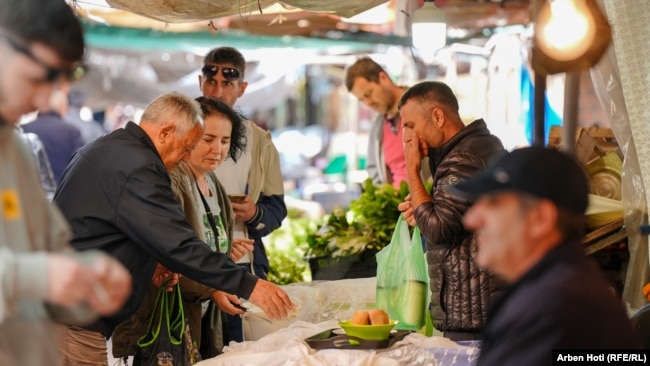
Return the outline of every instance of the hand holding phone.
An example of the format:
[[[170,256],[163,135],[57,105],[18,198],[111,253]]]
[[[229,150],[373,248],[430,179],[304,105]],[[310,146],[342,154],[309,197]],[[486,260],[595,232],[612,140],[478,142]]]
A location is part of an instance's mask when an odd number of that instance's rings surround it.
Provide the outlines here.
[[[233,202],[240,203],[244,201],[246,197],[246,195],[244,194],[228,194],[228,196],[232,203]]]

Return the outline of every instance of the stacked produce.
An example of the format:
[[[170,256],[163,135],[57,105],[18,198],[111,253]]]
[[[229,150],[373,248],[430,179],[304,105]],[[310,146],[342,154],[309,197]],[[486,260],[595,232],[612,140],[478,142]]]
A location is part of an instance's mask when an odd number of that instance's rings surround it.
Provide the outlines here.
[[[378,251],[389,244],[398,218],[400,213],[397,207],[405,198],[408,194],[408,185],[403,181],[399,190],[388,184],[375,186],[370,178],[363,182],[363,192],[358,199],[352,201],[348,211],[339,208],[334,209],[323,226],[315,233],[308,236],[307,240],[309,248],[307,252],[307,257],[327,256],[336,257],[348,256],[366,251]]]

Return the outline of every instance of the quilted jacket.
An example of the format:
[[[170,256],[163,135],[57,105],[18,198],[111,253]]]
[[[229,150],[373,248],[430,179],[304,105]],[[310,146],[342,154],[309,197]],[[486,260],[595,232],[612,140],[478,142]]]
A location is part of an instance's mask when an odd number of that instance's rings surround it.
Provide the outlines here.
[[[492,157],[505,151],[502,144],[498,138],[490,134],[484,121],[480,119],[468,125],[438,149],[429,149],[429,163],[434,180],[430,201],[419,205],[415,210],[414,214],[417,224],[426,240],[426,253],[431,291],[431,313],[434,327],[441,331],[468,332],[480,332],[486,323],[488,306],[495,298],[501,286],[500,281],[487,272],[479,269],[474,260],[477,248],[473,235],[462,227],[462,217],[473,202],[448,192],[450,187],[484,169]]]

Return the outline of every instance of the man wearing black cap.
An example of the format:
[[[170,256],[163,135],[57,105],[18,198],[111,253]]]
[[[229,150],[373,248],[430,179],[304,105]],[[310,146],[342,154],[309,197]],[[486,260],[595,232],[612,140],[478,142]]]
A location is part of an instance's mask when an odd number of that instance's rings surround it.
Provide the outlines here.
[[[494,160],[484,172],[455,186],[453,191],[467,198],[477,200],[464,216],[463,223],[468,230],[473,231],[479,248],[476,260],[479,266],[491,270],[510,284],[510,288],[491,309],[483,334],[478,365],[551,365],[554,359],[553,350],[605,349],[639,349],[640,343],[616,294],[596,266],[585,254],[581,239],[585,231],[585,213],[588,203],[588,183],[584,171],[575,159],[559,151],[540,147],[530,147],[513,151]]]

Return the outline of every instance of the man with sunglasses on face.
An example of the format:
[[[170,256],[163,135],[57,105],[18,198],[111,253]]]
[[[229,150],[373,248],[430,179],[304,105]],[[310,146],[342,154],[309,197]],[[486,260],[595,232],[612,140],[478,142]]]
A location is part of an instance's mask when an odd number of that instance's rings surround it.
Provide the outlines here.
[[[233,237],[245,237],[254,240],[254,249],[252,255],[245,256],[237,262],[261,278],[266,280],[269,269],[269,262],[262,242],[262,238],[281,226],[283,219],[288,215],[284,200],[283,179],[281,171],[278,152],[272,142],[270,133],[262,129],[244,117],[246,129],[247,147],[237,163],[230,159],[223,162],[215,172],[219,180],[224,186],[228,194],[243,194],[247,196],[240,202],[232,202],[236,222]],[[203,95],[221,100],[232,108],[245,91],[248,84],[244,79],[246,62],[242,54],[232,47],[218,47],[210,51],[204,58],[204,66],[198,80]],[[240,316],[228,316],[230,340],[243,341],[243,334]]]
[[[82,29],[69,6],[62,0],[0,0],[0,269],[0,365],[57,365],[58,357],[53,320],[84,324],[94,321],[98,315],[109,315],[121,307],[131,290],[131,279],[126,269],[115,260],[97,251],[75,253],[68,244],[71,235],[70,230],[59,210],[45,198],[36,170],[34,159],[15,127],[21,115],[47,106],[51,92],[57,83],[65,79],[73,79],[84,50]]]

